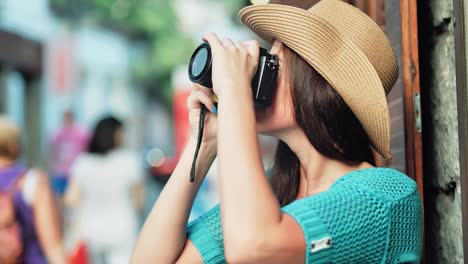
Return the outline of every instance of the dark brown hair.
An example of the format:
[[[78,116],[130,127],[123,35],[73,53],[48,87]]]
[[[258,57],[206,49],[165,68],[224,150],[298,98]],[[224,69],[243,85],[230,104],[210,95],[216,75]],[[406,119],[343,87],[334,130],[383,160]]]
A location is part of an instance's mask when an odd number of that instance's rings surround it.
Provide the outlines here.
[[[370,139],[361,124],[342,98],[328,82],[312,67],[303,59],[288,47],[284,46],[286,68],[290,70],[286,73],[291,86],[291,96],[295,120],[297,124],[303,131],[314,148],[321,154],[329,158],[351,164],[366,162],[375,165]],[[296,155],[284,142],[280,141],[276,151],[271,182],[273,190],[282,206],[294,201],[298,194],[300,179],[300,163]]]
[[[117,147],[116,136],[117,131],[123,128],[123,123],[119,120],[111,116],[104,118],[98,122],[95,128],[92,136],[88,146],[88,152],[90,153],[103,155],[109,152]]]

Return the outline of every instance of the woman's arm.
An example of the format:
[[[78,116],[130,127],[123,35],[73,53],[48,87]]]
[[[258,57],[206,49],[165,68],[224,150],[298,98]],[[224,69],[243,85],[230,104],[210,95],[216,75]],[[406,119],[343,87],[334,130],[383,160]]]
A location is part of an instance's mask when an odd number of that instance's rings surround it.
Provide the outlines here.
[[[203,143],[201,146],[196,166],[197,171],[195,180],[192,184],[189,179],[191,164],[195,151],[196,143],[195,139],[190,139],[182,156],[174,171],[155,204],[143,227],[132,256],[131,263],[175,263],[181,254],[186,243],[186,226],[191,208],[195,197],[206,174],[216,156],[216,145],[212,143]]]
[[[277,263],[294,263],[304,261],[304,238],[300,228],[291,217],[283,215],[278,202],[265,175],[260,156],[255,126],[255,117],[250,80],[252,79],[258,60],[259,45],[255,42],[240,44],[235,44],[229,39],[219,40],[215,34],[208,34],[205,39],[210,43],[214,56],[213,65],[225,65],[223,69],[217,68],[213,75],[215,91],[219,98],[218,167],[223,235],[226,260],[233,263],[256,263],[260,262]],[[223,78],[216,79],[215,74]],[[236,78],[230,76],[237,73]]]
[[[61,224],[59,212],[57,208],[53,193],[52,193],[47,175],[39,174],[37,183],[36,192],[34,196],[34,200],[32,205],[35,217],[35,225],[39,240],[49,263],[58,264],[67,263],[63,242],[61,230]]]
[[[78,184],[75,179],[71,178],[69,185],[65,193],[63,200],[64,205],[68,208],[76,209],[79,203],[80,199],[80,193]]]
[[[131,263],[175,263],[179,256],[183,255],[185,259],[189,258],[201,261],[201,255],[192,255],[194,247],[189,245],[184,248],[187,242],[186,233],[187,220],[195,197],[204,179],[216,156],[216,117],[211,113],[206,113],[205,120],[204,135],[196,164],[196,177],[193,183],[189,181],[192,160],[196,149],[200,108],[204,106],[208,109],[213,109],[212,90],[194,84],[187,102],[189,113],[189,119],[192,131],[186,147],[172,175],[158,198],[143,227],[132,255]]]

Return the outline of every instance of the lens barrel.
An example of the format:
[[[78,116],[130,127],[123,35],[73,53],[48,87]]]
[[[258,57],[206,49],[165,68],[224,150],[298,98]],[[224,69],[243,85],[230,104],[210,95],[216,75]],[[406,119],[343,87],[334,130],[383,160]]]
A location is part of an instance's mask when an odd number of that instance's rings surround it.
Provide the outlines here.
[[[212,79],[211,81],[212,73],[212,60],[211,49],[208,43],[204,42],[196,48],[190,60],[188,72],[190,80],[193,82],[212,89]]]

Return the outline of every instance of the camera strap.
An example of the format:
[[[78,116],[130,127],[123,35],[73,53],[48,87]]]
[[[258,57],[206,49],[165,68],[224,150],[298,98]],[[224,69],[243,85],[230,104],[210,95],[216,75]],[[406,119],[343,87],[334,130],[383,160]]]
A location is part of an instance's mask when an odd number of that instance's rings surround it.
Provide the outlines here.
[[[190,175],[190,182],[194,182],[196,174],[196,164],[199,151],[202,142],[204,129],[205,118],[206,108],[202,105],[200,108],[199,125],[198,132],[197,143],[194,156],[192,163]]]

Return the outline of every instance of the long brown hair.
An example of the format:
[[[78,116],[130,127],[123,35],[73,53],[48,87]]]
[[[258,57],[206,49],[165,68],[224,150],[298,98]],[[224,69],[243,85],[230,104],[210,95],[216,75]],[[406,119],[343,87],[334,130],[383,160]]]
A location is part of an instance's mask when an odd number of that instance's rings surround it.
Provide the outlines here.
[[[123,123],[115,117],[109,116],[100,120],[97,124],[94,129],[93,134],[88,145],[87,151],[94,154],[103,155],[117,148],[118,144],[116,137],[116,133],[123,128]]]
[[[334,89],[315,69],[288,47],[284,45],[286,73],[292,89],[291,94],[295,120],[297,124],[303,131],[314,148],[321,154],[329,158],[351,164],[366,162],[375,165],[370,139],[361,124],[342,98]],[[294,201],[298,194],[300,179],[300,163],[297,156],[284,142],[280,141],[276,151],[271,182],[273,190],[282,206]]]

